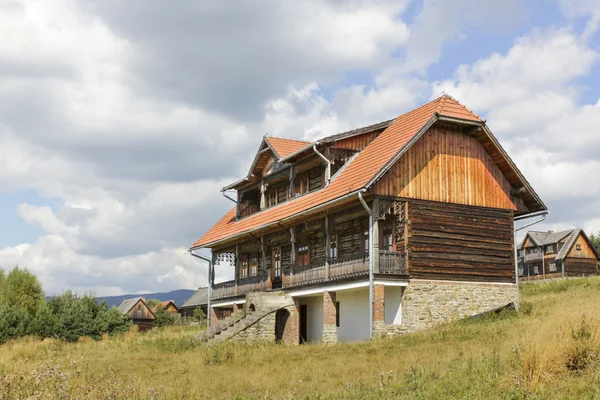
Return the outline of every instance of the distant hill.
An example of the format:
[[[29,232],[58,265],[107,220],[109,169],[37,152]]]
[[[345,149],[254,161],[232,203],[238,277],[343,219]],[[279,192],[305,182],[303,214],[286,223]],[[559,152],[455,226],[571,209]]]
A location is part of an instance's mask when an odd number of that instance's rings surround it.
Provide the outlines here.
[[[173,300],[177,306],[181,306],[194,292],[194,290],[180,289],[165,293],[130,294],[123,295],[117,296],[112,296],[98,297],[98,302],[105,300],[109,307],[113,306],[118,306],[123,300],[131,298],[143,296],[146,299],[157,299],[162,301]]]

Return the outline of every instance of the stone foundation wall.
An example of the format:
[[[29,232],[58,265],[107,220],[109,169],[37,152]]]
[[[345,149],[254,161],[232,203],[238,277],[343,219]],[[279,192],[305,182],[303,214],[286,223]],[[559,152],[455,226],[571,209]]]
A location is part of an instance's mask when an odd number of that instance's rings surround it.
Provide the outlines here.
[[[322,343],[337,343],[338,339],[338,329],[336,325],[336,292],[324,292],[323,297],[323,312],[324,318],[322,332]]]
[[[244,330],[233,336],[231,339],[237,342],[245,342],[268,341],[272,342],[275,341],[275,335],[276,313],[274,312],[269,314]]]

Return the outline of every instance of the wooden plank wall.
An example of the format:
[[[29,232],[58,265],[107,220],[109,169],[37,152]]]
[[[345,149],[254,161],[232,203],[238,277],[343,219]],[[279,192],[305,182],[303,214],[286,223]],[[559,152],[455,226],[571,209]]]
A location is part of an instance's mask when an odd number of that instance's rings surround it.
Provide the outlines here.
[[[572,248],[571,248],[567,257],[582,258],[587,258],[596,259],[594,252],[589,244],[582,234],[580,234]],[[577,245],[580,245],[581,250],[577,250]]]
[[[409,273],[411,278],[471,281],[514,282],[513,216],[511,211],[418,200],[410,200],[408,206],[409,223],[408,234],[408,248],[410,256]]]
[[[565,267],[565,274],[568,276],[577,276],[598,275],[598,261],[594,258],[580,258],[568,257],[564,259]]]
[[[428,200],[513,210],[517,208],[511,199],[511,185],[478,140],[451,126],[435,125],[407,151],[401,158],[373,187],[373,192],[381,195]]]
[[[130,311],[128,315],[131,318],[137,320],[142,320],[149,319],[151,320],[156,319],[155,318],[151,311],[145,304],[145,303],[140,300],[136,304]],[[139,312],[138,310],[138,306],[141,306],[141,310]]]
[[[352,150],[357,151],[362,151],[382,130],[377,130],[379,131],[365,133],[361,135],[359,135],[336,141],[333,147],[335,148]]]

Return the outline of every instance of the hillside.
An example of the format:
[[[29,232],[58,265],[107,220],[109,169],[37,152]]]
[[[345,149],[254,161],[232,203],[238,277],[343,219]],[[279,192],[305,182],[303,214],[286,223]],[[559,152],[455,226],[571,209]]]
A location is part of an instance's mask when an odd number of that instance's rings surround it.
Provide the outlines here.
[[[239,345],[227,343],[211,347],[193,340],[199,328],[172,327],[142,335],[133,333],[99,342],[88,341],[72,344],[49,341],[21,340],[4,345],[0,353],[0,399],[29,397],[36,390],[59,397],[59,391],[68,388],[69,398],[173,398],[188,399],[203,398],[294,399],[366,398],[447,399],[599,398],[600,394],[600,319],[600,277],[546,283],[524,284],[521,291],[523,305],[521,313],[505,312],[498,316],[454,322],[440,328],[392,339],[381,339],[353,344],[287,346],[272,344]]]
[[[169,292],[163,293],[132,294],[129,294],[117,296],[112,296],[98,297],[98,302],[105,301],[109,307],[113,306],[118,306],[123,300],[136,297],[142,296],[148,299],[157,299],[162,301],[173,300],[176,304],[178,306],[182,305],[194,292],[194,290],[180,289]]]

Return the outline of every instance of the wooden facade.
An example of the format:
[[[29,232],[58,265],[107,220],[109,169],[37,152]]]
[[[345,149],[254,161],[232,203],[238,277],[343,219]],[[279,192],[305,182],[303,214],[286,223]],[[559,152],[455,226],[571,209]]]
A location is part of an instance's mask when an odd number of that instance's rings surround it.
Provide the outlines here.
[[[412,200],[408,202],[409,226],[408,248],[410,261],[409,268],[409,275],[415,278],[448,280],[514,282],[514,271],[513,218],[511,211],[418,200]]]
[[[512,210],[517,210],[517,200],[511,198],[511,185],[479,141],[471,135],[466,134],[459,128],[446,125],[435,125],[426,134],[414,143],[402,157],[373,187],[374,192],[381,195],[484,207]]]

